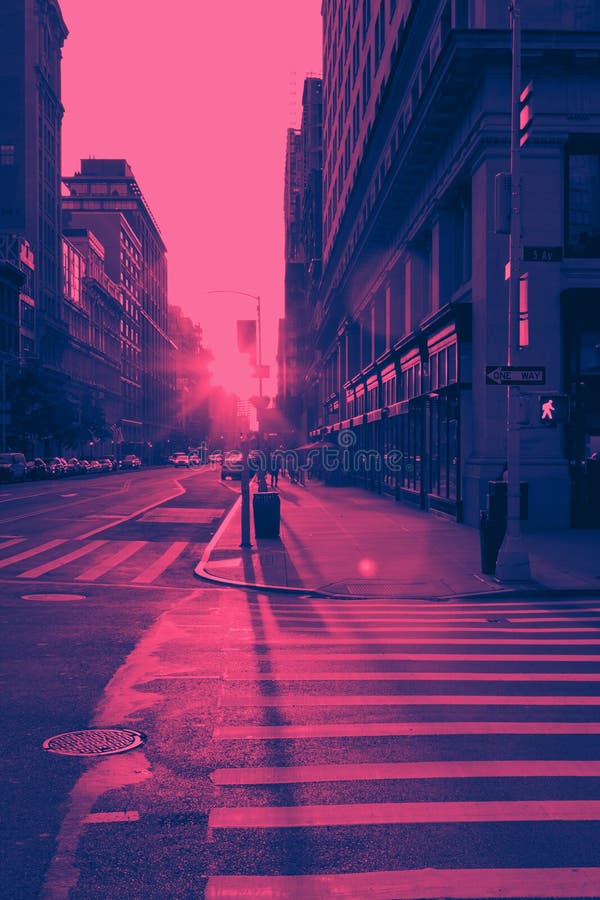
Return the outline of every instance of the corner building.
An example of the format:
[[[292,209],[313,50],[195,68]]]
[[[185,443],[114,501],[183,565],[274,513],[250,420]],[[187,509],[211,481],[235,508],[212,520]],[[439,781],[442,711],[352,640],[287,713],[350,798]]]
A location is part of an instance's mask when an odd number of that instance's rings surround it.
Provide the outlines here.
[[[354,442],[348,476],[355,482],[476,525],[490,481],[500,477],[506,458],[506,389],[486,383],[485,366],[506,364],[508,301],[508,236],[496,232],[495,175],[509,171],[511,76],[511,33],[507,7],[492,0],[323,0],[324,63],[323,130],[323,271],[311,322],[316,353],[308,375],[305,401],[312,438],[351,428]],[[530,527],[600,524],[600,155],[600,6],[530,0],[522,5],[522,82],[533,81],[534,113],[532,132],[522,152],[522,229],[524,246],[552,249],[548,261],[521,262],[527,298],[529,342],[512,364],[546,367],[545,387],[524,387],[521,430],[521,479],[528,483]],[[570,396],[569,422],[548,429],[539,420],[539,391]]]

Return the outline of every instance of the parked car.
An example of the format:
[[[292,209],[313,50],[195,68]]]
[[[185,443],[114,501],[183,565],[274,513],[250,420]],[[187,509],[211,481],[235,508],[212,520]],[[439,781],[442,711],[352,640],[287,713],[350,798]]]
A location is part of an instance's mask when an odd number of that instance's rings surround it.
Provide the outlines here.
[[[33,480],[40,480],[49,477],[46,465],[43,459],[39,458],[36,458],[30,461],[27,461],[26,466],[26,477]]]
[[[221,471],[221,480],[225,480],[227,477],[234,478],[241,478],[243,463],[243,454],[239,451],[229,451],[224,454]]]
[[[63,477],[66,473],[65,463],[58,457],[50,457],[44,459],[50,477]]]
[[[91,460],[89,464],[89,474],[98,474],[102,472],[102,468],[100,462],[97,460]]]
[[[139,457],[134,454],[127,454],[123,459],[121,465],[122,469],[139,469],[141,466],[141,461]]]
[[[13,482],[18,481],[24,481],[26,476],[26,460],[24,454],[19,452],[5,452],[0,454],[0,480]]]
[[[112,462],[109,458],[103,458],[99,460],[101,468],[103,472],[109,473],[113,471],[113,467]]]
[[[221,451],[216,451],[209,454],[208,458],[208,462],[212,464],[221,464],[223,460],[223,455]]]
[[[187,453],[181,452],[177,452],[171,456],[171,463],[176,467],[190,467],[190,458]]]
[[[78,458],[73,457],[67,460],[68,474],[83,475],[87,473],[87,469]]]
[[[82,458],[82,459],[77,460],[81,468],[82,472],[82,474],[88,474],[88,473],[90,469],[90,461]]]
[[[190,453],[189,455],[190,465],[198,466],[201,465],[201,459],[199,454],[197,453]]]

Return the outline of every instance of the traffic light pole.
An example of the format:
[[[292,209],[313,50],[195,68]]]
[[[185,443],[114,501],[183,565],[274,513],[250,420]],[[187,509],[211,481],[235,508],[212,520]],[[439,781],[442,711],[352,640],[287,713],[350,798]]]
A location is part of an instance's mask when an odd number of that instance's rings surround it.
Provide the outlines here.
[[[512,0],[510,8],[512,36],[511,121],[510,160],[511,188],[511,207],[509,253],[508,340],[507,347],[508,366],[518,364],[520,345],[519,323],[520,319],[520,291],[522,242],[521,237],[521,184],[520,129],[521,59],[521,25],[519,0]],[[521,392],[517,385],[508,385],[507,392],[507,524],[505,537],[498,555],[496,574],[500,581],[527,581],[531,577],[528,553],[522,544],[520,521],[520,429],[519,425]]]

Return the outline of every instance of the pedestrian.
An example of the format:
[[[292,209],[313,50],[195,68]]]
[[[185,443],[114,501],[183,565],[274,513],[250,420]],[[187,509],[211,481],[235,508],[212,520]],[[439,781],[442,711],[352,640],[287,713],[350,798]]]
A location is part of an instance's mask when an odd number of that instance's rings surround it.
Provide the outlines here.
[[[277,487],[278,483],[279,472],[281,465],[280,455],[276,450],[270,453],[269,462],[269,469],[271,481],[271,487]]]

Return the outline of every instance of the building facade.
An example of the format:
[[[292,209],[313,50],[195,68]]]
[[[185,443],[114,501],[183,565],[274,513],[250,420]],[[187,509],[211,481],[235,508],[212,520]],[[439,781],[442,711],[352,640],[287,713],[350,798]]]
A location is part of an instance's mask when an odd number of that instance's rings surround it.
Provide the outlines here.
[[[506,365],[508,288],[505,276],[509,240],[498,226],[495,205],[496,174],[509,171],[511,87],[511,37],[508,8],[491,0],[360,0],[323,2],[324,70],[323,101],[323,271],[313,309],[312,342],[316,349],[305,396],[311,436],[337,440],[345,430],[347,477],[362,485],[476,525],[490,481],[501,477],[506,458],[506,389],[486,382],[486,366]],[[530,526],[539,527],[598,524],[600,492],[597,464],[600,447],[600,207],[598,203],[600,163],[600,9],[593,4],[531,2],[523,5],[523,85],[532,80],[535,112],[531,134],[522,152],[523,242],[530,258],[522,261],[522,314],[527,316],[528,340],[519,353],[519,365],[546,367],[545,393],[569,395],[569,422],[548,429],[539,419],[540,388],[525,386],[520,419],[521,477],[528,485]]]
[[[314,287],[319,276],[322,251],[322,201],[321,190],[322,168],[322,79],[312,76],[304,80],[301,129],[288,129],[286,154],[284,202],[285,244],[285,319],[280,329],[279,360],[280,384],[278,405],[287,421],[290,434],[298,434],[306,428],[306,415],[303,401],[304,379],[310,356],[310,343],[306,325],[313,300]]]
[[[97,237],[87,229],[65,230],[63,241],[63,279],[64,305],[63,316],[69,332],[69,339],[63,359],[63,372],[68,376],[70,393],[79,410],[82,446],[78,449],[82,454],[96,457],[108,454],[118,457],[120,453],[122,405],[121,378],[121,310],[119,285],[108,276],[105,269],[105,250]]]
[[[68,33],[57,0],[3,0],[0,12],[0,237],[5,239],[4,250],[16,241],[26,242],[35,263],[35,270],[29,265],[28,282],[18,313],[24,312],[24,332],[20,339],[28,356],[36,355],[48,373],[59,373],[67,333],[61,317],[62,308],[61,261],[62,250],[60,193],[61,127],[63,114],[60,73],[61,50]]]
[[[66,227],[88,227],[100,238],[106,249],[107,272],[120,285],[122,316],[121,344],[122,348],[122,398],[124,407],[122,424],[125,443],[148,460],[164,456],[175,415],[175,374],[172,367],[172,343],[168,337],[167,274],[166,249],[157,225],[126,160],[87,159],[81,161],[81,171],[64,179],[70,195],[62,198]]]

